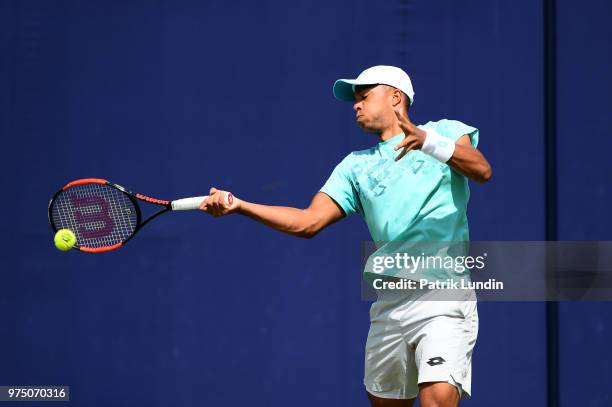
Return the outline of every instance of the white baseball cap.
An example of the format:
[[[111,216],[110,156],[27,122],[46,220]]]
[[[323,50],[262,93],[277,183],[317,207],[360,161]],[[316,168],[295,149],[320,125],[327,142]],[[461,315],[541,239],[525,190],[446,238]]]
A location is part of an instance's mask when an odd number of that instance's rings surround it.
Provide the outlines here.
[[[354,92],[355,86],[364,85],[385,84],[397,88],[406,94],[410,101],[411,106],[414,101],[414,90],[410,78],[405,71],[397,67],[382,65],[371,67],[361,72],[356,79],[340,79],[335,82],[333,88],[333,94],[338,100],[345,101],[355,101]]]

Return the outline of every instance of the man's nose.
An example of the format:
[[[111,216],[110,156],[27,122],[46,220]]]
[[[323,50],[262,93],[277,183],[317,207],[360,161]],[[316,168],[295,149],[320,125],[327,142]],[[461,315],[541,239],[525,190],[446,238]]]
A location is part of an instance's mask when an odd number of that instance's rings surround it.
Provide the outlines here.
[[[356,112],[360,110],[361,108],[361,102],[355,102],[353,106],[353,108]]]

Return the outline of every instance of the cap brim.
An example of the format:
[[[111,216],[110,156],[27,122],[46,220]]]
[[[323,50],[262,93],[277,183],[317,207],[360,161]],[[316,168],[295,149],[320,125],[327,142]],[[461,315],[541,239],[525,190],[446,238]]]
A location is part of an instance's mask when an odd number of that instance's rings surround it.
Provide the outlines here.
[[[353,86],[356,81],[348,79],[338,79],[334,84],[333,89],[333,93],[336,99],[347,102],[354,101],[354,97]]]
[[[338,79],[334,84],[333,89],[333,93],[336,98],[341,101],[351,102],[355,101],[353,86],[366,85],[373,85],[373,83],[365,83],[361,81],[354,79]]]

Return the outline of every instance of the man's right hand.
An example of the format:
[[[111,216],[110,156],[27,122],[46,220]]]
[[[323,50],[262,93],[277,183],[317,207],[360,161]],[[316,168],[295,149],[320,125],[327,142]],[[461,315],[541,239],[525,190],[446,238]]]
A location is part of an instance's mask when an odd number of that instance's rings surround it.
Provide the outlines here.
[[[217,217],[229,214],[235,212],[240,209],[241,202],[240,200],[227,191],[223,191],[212,187],[210,189],[208,198],[201,203],[199,209],[213,216]]]

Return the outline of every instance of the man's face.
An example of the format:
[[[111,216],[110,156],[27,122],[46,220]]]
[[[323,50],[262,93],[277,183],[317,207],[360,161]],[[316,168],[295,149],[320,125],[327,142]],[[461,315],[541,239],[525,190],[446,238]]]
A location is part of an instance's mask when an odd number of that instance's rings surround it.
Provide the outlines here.
[[[394,115],[392,102],[393,96],[393,88],[383,85],[364,85],[355,87],[355,102],[353,107],[356,112],[356,120],[361,129],[369,133],[380,133],[388,127],[393,125]]]

